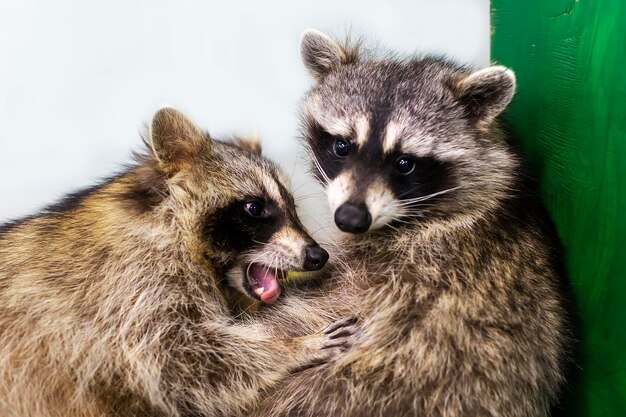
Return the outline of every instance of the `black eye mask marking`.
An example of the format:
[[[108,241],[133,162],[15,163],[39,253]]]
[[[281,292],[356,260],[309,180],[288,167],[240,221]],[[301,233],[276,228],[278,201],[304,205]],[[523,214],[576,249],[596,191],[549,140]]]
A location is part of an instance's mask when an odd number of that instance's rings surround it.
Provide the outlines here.
[[[451,163],[445,162],[429,156],[419,157],[403,153],[398,150],[384,157],[380,136],[382,129],[377,125],[371,126],[370,136],[366,142],[357,148],[348,138],[332,135],[316,123],[312,123],[307,126],[306,134],[308,142],[318,162],[328,179],[332,181],[342,170],[350,170],[357,173],[358,177],[355,186],[355,195],[366,195],[368,187],[377,179],[383,179],[388,183],[391,190],[399,200],[406,201],[423,197],[445,190],[454,186]],[[445,194],[414,203],[415,208],[426,208],[445,198]],[[337,155],[337,150],[335,144],[339,141],[345,141],[350,145],[346,155]]]
[[[343,158],[347,157],[350,152],[351,148],[351,146],[349,142],[342,138],[335,138],[333,145],[333,150],[335,154],[335,156],[339,158]]]
[[[394,169],[399,173],[403,175],[408,175],[412,174],[416,166],[416,162],[413,158],[409,156],[403,155],[397,159],[394,163]]]
[[[452,187],[451,168],[449,163],[438,160],[433,157],[413,157],[398,153],[387,156],[387,164],[389,172],[389,181],[392,190],[397,198],[402,201],[425,197],[431,194],[442,191],[448,188]],[[416,204],[425,205],[431,205],[437,200],[437,196]],[[409,164],[398,162],[405,158],[410,159],[411,163]],[[403,171],[409,171],[405,174]]]
[[[251,249],[269,241],[275,232],[281,228],[286,221],[285,214],[273,203],[260,198],[252,198],[235,202],[215,212],[208,221],[204,232],[214,244],[223,251],[237,253]],[[252,201],[262,202],[267,213],[261,216],[251,216],[245,209],[246,204]]]
[[[244,211],[250,216],[254,218],[260,218],[269,215],[269,212],[266,210],[264,202],[257,200],[252,200],[244,203]]]
[[[335,178],[345,166],[345,164],[350,158],[349,156],[354,153],[355,149],[349,138],[331,134],[325,130],[317,123],[313,123],[307,128],[308,142],[315,157],[324,172],[319,178],[324,180],[324,175],[331,180]],[[336,151],[335,146],[336,142],[344,142],[347,146],[345,149],[345,154],[342,154],[343,146],[339,151],[339,155]],[[315,167],[316,170],[320,168]]]

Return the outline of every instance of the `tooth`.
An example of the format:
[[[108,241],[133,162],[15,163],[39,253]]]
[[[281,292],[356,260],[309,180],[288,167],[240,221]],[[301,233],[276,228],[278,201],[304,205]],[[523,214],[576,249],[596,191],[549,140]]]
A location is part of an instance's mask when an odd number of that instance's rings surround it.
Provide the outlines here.
[[[260,296],[263,294],[264,290],[264,288],[262,287],[260,287],[256,289],[255,288],[254,293]]]

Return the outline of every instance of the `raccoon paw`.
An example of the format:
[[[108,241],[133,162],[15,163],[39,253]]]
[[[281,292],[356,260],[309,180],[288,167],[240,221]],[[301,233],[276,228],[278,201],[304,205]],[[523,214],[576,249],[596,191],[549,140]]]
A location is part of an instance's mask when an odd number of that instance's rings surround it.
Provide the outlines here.
[[[360,327],[356,324],[358,320],[355,316],[347,319],[343,319],[333,323],[324,329],[319,333],[306,337],[306,343],[309,353],[304,363],[294,369],[293,372],[298,372],[313,367],[325,364],[335,359],[343,352],[352,346],[353,337],[358,333]]]
[[[327,337],[327,339],[322,349],[325,349],[337,347],[344,351],[351,346],[352,336],[357,333],[360,327],[356,324],[358,320],[356,316],[351,318],[340,320],[326,327],[321,333]]]

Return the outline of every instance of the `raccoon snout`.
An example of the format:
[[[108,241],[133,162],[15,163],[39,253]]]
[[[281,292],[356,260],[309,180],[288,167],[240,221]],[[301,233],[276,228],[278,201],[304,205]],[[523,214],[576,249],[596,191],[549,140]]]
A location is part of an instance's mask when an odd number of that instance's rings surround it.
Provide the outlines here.
[[[316,271],[321,269],[326,263],[329,257],[329,253],[317,244],[312,244],[305,247],[305,260],[303,266],[305,270],[310,271]]]
[[[335,223],[339,229],[345,232],[356,234],[364,233],[368,230],[371,224],[372,218],[367,206],[363,203],[354,204],[347,201],[337,208],[334,215]]]

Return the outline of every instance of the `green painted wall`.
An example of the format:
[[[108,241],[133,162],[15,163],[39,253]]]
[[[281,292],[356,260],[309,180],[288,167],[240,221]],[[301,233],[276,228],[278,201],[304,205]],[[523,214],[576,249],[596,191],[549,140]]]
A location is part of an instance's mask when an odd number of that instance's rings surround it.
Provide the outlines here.
[[[518,137],[541,181],[542,193],[565,245],[570,278],[581,318],[580,347],[576,360],[579,367],[570,382],[564,416],[626,417],[626,0],[492,0],[492,59],[515,70],[518,78],[518,93],[505,117]]]

